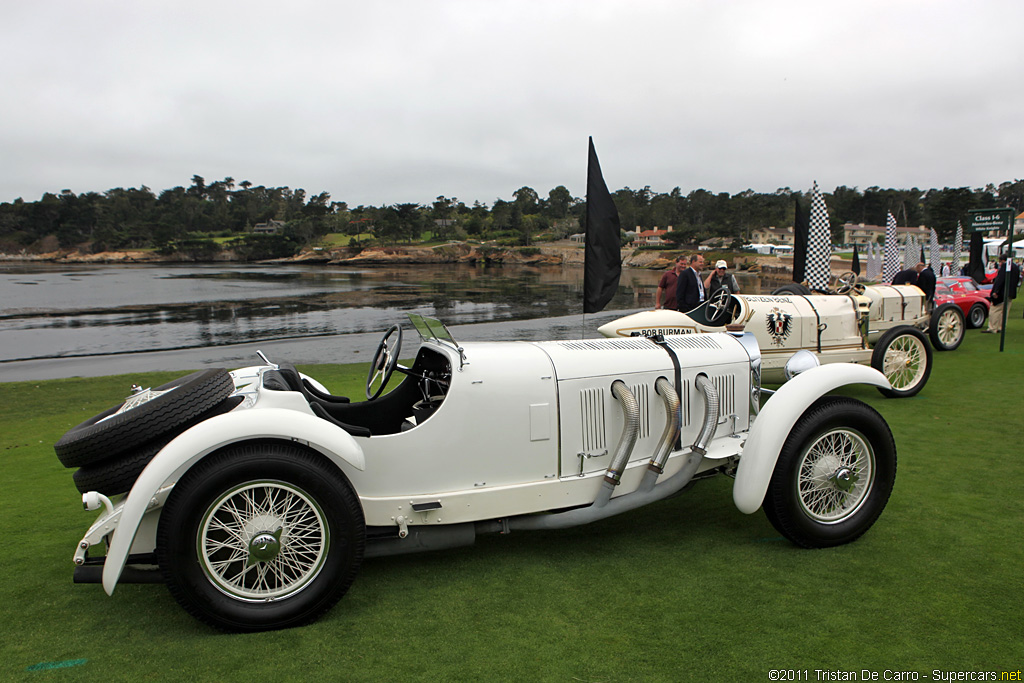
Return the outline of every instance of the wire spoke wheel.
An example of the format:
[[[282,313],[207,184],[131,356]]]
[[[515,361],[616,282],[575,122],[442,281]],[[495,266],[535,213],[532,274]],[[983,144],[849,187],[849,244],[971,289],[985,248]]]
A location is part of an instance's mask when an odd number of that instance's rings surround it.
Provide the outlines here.
[[[307,624],[335,604],[350,587],[362,560],[365,543],[365,523],[358,498],[344,474],[331,461],[296,445],[270,441],[239,443],[201,460],[177,481],[161,514],[157,531],[157,559],[171,594],[192,616],[227,631],[259,631]]]
[[[809,548],[829,547],[851,542],[863,534],[873,525],[886,505],[894,484],[896,472],[896,451],[892,434],[884,420],[874,409],[861,402],[845,397],[825,396],[810,406],[794,425],[780,453],[763,504],[766,515],[775,528],[787,538],[798,545]]]
[[[848,429],[838,429],[824,433],[803,452],[797,472],[797,489],[802,509],[811,519],[824,523],[833,523],[841,521],[854,514],[870,493],[874,467],[874,452],[870,445],[860,433]]]
[[[214,586],[226,594],[242,600],[272,601],[294,594],[315,578],[323,566],[330,544],[330,538],[323,512],[310,496],[296,487],[283,482],[267,481],[249,483],[227,492],[210,507],[203,519],[197,550],[205,573]]]

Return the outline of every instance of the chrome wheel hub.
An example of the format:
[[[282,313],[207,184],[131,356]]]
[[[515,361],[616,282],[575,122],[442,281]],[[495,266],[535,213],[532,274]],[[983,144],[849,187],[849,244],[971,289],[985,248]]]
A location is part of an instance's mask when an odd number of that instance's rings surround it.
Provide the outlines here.
[[[834,486],[845,493],[852,492],[860,477],[852,469],[845,467],[841,467],[832,475],[831,479]]]
[[[264,531],[257,534],[249,541],[247,566],[251,566],[258,562],[266,562],[274,560],[278,555],[281,549],[281,543],[280,538],[284,528],[280,528],[273,532]]]

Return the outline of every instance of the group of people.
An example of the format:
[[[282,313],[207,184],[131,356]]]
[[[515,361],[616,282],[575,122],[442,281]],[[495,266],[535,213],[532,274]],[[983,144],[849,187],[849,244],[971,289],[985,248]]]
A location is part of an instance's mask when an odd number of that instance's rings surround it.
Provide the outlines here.
[[[1016,295],[1020,282],[1020,267],[1010,259],[1010,265],[1007,269],[1007,254],[1000,254],[996,277],[993,282],[989,297],[991,304],[987,327],[982,333],[1001,333],[1005,306],[1007,316],[1009,313],[1009,307]],[[908,284],[915,285],[925,293],[927,301],[933,302],[936,284],[936,279],[932,268],[920,261],[915,267],[901,271],[893,278],[892,285]],[[1009,294],[1006,298],[1006,278],[1010,280]],[[943,273],[949,273],[948,265],[943,264]]]
[[[665,309],[686,312],[692,310],[723,288],[733,295],[740,292],[739,286],[734,275],[729,272],[727,262],[719,259],[712,270],[706,275],[701,275],[705,265],[704,256],[698,252],[689,256],[681,255],[677,257],[673,267],[662,275],[656,291],[655,309]],[[999,257],[998,269],[989,298],[992,304],[985,333],[996,333],[1001,331],[1005,305],[1008,316],[1010,303],[1016,296],[1021,276],[1019,266],[1011,260],[1008,269],[1006,253]],[[933,302],[936,288],[936,277],[931,267],[920,261],[913,267],[899,272],[893,279],[892,285],[907,284],[915,285],[923,291],[928,302]],[[1010,279],[1009,296],[1004,300],[1006,278]],[[948,274],[949,266],[943,263],[942,271],[944,275]]]
[[[936,286],[936,277],[931,267],[926,265],[924,262],[918,262],[916,266],[899,272],[893,279],[892,285],[917,285],[925,294],[927,302],[933,302]]]
[[[681,254],[676,260],[674,267],[663,274],[657,288],[655,300],[655,309],[665,309],[685,312],[691,311],[713,295],[718,290],[724,288],[731,294],[739,293],[739,286],[734,275],[729,273],[726,261],[718,259],[714,268],[705,276],[701,274],[705,264],[704,256],[698,252],[687,257]]]

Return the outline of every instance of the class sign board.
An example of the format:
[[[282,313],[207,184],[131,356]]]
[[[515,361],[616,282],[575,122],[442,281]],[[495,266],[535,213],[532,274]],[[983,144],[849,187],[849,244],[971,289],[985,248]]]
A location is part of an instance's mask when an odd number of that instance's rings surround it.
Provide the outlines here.
[[[971,231],[999,231],[1008,234],[1013,220],[1013,209],[1009,208],[998,208],[996,209],[974,210],[969,210]]]
[[[971,230],[977,232],[983,232],[998,231],[1007,236],[1007,242],[1006,253],[1013,254],[1012,248],[1013,240],[1012,226],[1015,212],[1010,208],[997,208],[984,210],[968,210],[971,220]],[[1000,353],[1004,350],[1006,330],[1006,321],[1008,309],[1005,305],[1002,309],[1002,323],[1000,333]],[[1004,300],[1010,300],[1010,279],[1008,276],[1005,280]],[[1008,274],[1011,268],[1010,259],[1006,263],[1006,270]]]

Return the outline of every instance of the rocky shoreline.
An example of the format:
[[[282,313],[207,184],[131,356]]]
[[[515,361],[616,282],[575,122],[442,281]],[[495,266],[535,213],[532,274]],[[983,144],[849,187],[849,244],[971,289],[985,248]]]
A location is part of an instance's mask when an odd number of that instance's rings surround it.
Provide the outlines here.
[[[551,243],[530,247],[505,247],[459,242],[430,247],[418,246],[373,247],[364,249],[336,248],[309,248],[292,257],[259,262],[286,264],[360,265],[474,263],[544,266],[583,266],[585,249],[577,243]],[[132,250],[86,253],[70,249],[38,254],[0,254],[0,262],[50,263],[57,264],[145,264],[198,262],[181,255],[162,255],[152,251]],[[660,270],[670,268],[677,252],[623,250],[623,265],[627,267]],[[747,270],[771,273],[786,273],[791,271],[791,258],[751,255],[740,258]],[[242,262],[235,253],[227,250],[217,255],[211,262]],[[838,266],[834,261],[833,270]]]

